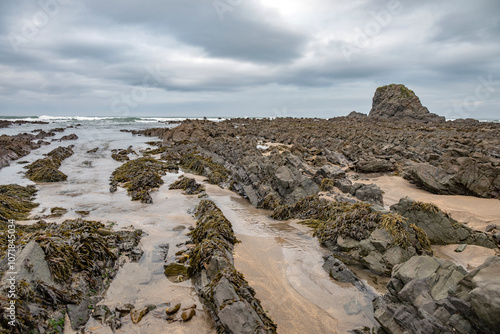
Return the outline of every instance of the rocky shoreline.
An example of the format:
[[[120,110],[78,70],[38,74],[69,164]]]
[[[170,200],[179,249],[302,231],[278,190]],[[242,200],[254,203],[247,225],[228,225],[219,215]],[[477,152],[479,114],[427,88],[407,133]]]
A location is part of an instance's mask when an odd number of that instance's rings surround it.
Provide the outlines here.
[[[496,333],[500,324],[499,256],[500,227],[494,224],[481,231],[470,228],[434,204],[403,197],[391,207],[384,202],[384,192],[375,184],[361,183],[362,174],[401,176],[428,192],[444,195],[459,195],[500,200],[500,125],[466,120],[448,122],[426,110],[412,91],[401,85],[388,85],[377,90],[371,114],[352,113],[348,116],[329,119],[231,119],[215,122],[204,120],[185,120],[176,127],[121,131],[137,135],[160,138],[144,150],[129,148],[110,150],[109,158],[114,164],[109,179],[110,198],[129,195],[132,200],[150,206],[168,174],[181,171],[203,176],[205,184],[200,184],[193,178],[182,176],[169,185],[169,189],[181,189],[198,203],[193,212],[197,223],[184,237],[189,241],[174,245],[181,250],[168,258],[169,240],[163,240],[164,278],[178,284],[189,281],[212,318],[217,333],[276,333],[280,327],[267,314],[255,291],[235,267],[233,253],[238,242],[231,222],[207,195],[207,187],[214,185],[230,190],[247,199],[256,208],[266,209],[276,222],[298,222],[314,236],[326,252],[323,268],[333,280],[356,288],[373,299],[373,313],[378,327],[351,329],[356,333]],[[81,331],[90,317],[114,331],[120,328],[127,315],[135,326],[158,305],[148,304],[138,308],[131,304],[115,306],[97,305],[123,262],[140,260],[142,253],[138,246],[143,232],[135,229],[117,229],[93,220],[67,219],[58,224],[39,221],[31,225],[16,225],[19,234],[17,258],[36,262],[22,265],[19,313],[19,333],[36,328],[40,333],[61,330],[61,317],[67,312],[73,329]],[[25,220],[35,206],[36,186],[0,185],[0,221]],[[35,182],[63,182],[69,177],[58,168],[79,149],[73,145],[55,149],[27,166],[26,177]],[[54,131],[1,137],[0,168],[46,143],[43,138],[55,135]],[[477,268],[466,268],[433,256],[434,245],[457,245],[456,252],[462,251],[469,245],[498,252]],[[197,316],[196,305],[184,308],[178,303],[167,306],[159,317],[164,321],[186,323]],[[371,274],[390,279],[384,296],[375,295],[351,267],[361,266]],[[46,218],[66,215],[67,209],[54,207]],[[2,230],[0,246],[4,254],[8,242],[6,232]],[[90,158],[102,153],[99,147],[85,152]],[[0,319],[3,330],[9,329],[5,311]],[[79,136],[67,135],[60,140],[77,140]],[[0,265],[5,273],[5,255]],[[8,300],[0,299],[3,308]]]

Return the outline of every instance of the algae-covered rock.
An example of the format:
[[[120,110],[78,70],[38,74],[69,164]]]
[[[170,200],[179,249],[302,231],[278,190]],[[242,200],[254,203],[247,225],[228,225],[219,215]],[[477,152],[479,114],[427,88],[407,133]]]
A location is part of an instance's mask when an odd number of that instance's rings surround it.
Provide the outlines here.
[[[205,189],[203,185],[197,183],[195,179],[194,178],[190,178],[183,176],[180,177],[180,178],[169,186],[169,189],[183,189],[187,195],[195,195],[200,193],[204,191]]]
[[[195,288],[214,319],[218,332],[239,333],[276,333],[276,326],[266,314],[259,301],[255,296],[255,292],[241,274],[234,268],[232,250],[237,240],[232,229],[232,225],[213,202],[208,200],[202,200],[195,210],[195,214],[198,218],[196,228],[189,234],[195,246],[191,249],[189,262]],[[195,313],[191,312],[186,314],[187,318]]]
[[[74,153],[72,149],[73,145],[68,147],[59,147],[46,154],[47,157],[36,161],[29,165],[25,166],[26,170],[26,175],[29,179],[35,182],[56,182],[65,181],[68,176],[58,170],[61,165],[62,161],[70,157]]]
[[[490,235],[475,231],[468,227],[458,222],[442,211],[436,206],[432,204],[415,201],[407,197],[400,199],[399,202],[391,206],[391,210],[395,211],[406,217],[409,223],[415,225],[424,231],[432,243],[444,245],[451,244],[461,244],[461,243],[481,246],[489,248],[496,248],[497,241]]]
[[[38,204],[32,202],[37,191],[36,187],[32,185],[29,185],[25,187],[13,184],[11,185],[0,185],[0,221],[8,221],[9,219],[20,220],[24,220],[32,209],[38,206]]]
[[[143,203],[151,204],[153,201],[150,192],[152,189],[160,187],[164,183],[161,177],[171,170],[170,165],[155,159],[147,157],[143,157],[127,162],[115,170],[112,174],[110,180],[110,191],[114,193],[118,184],[122,184],[132,198],[132,200],[139,200]]]

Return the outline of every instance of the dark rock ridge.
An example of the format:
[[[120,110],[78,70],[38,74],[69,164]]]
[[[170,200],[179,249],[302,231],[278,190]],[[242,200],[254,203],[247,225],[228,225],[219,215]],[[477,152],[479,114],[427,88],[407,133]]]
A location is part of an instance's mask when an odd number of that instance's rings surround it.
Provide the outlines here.
[[[261,205],[268,194],[290,203],[314,193],[321,180],[316,174],[321,168],[349,167],[359,172],[393,172],[402,175],[422,188],[441,194],[456,194],[500,198],[500,138],[496,135],[500,130],[500,124],[447,122],[417,123],[411,121],[340,117],[328,120],[310,119],[233,119],[220,122],[200,121],[186,121],[172,129],[159,128],[136,132],[151,136],[157,136],[164,140],[164,146],[150,152],[162,153],[164,158],[179,162],[183,155],[189,154],[211,159],[212,163],[224,167],[230,178],[226,182],[234,181],[235,191],[250,199],[254,205]],[[257,149],[258,143],[275,143],[266,150]],[[212,170],[208,164],[200,173],[208,177]],[[346,183],[340,175],[331,177],[337,182]],[[294,177],[294,182],[288,182],[290,174]]]
[[[375,318],[386,332],[390,334],[429,334],[433,333],[488,334],[498,333],[500,326],[500,304],[496,301],[500,300],[500,285],[498,279],[500,272],[500,257],[494,256],[487,259],[484,264],[468,274],[463,268],[448,261],[425,256],[416,256],[394,269],[391,280],[387,286],[389,292],[385,296],[377,298],[373,303],[375,311]]]
[[[211,200],[202,200],[196,208],[195,215],[198,219],[195,228],[190,234],[191,239],[195,246],[191,251],[189,263],[189,271],[197,292],[214,319],[218,333],[265,334],[276,333],[276,325],[266,314],[259,301],[255,296],[255,292],[248,284],[241,273],[235,269],[232,255],[234,244],[238,242],[233,232],[231,224],[216,205]]]
[[[391,206],[391,210],[397,212],[408,219],[409,223],[414,224],[425,231],[432,244],[446,245],[447,244],[470,244],[495,249],[497,248],[497,243],[491,235],[473,230],[465,225],[461,224],[442,211],[435,205],[428,203],[417,202],[407,197],[400,199],[400,202]]]
[[[417,121],[434,122],[445,121],[445,117],[430,113],[428,109],[421,104],[420,100],[413,91],[401,84],[392,84],[377,88],[377,89],[373,98],[372,108],[368,117],[375,119],[379,118],[388,119],[397,119]]]
[[[2,135],[0,137],[0,168],[6,167],[10,165],[10,161],[16,160],[20,158],[29,154],[32,150],[40,148],[42,145],[46,145],[50,143],[42,140],[46,137],[56,135],[52,132],[48,133],[43,132],[36,135],[24,133],[15,135],[14,136]]]

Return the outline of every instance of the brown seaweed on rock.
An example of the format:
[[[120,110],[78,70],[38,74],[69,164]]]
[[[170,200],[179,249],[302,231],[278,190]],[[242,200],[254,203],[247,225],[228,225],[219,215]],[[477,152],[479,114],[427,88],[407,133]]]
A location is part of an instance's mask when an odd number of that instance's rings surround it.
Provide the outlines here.
[[[78,219],[65,221],[61,224],[38,222],[32,225],[16,225],[17,238],[15,242],[16,248],[20,250],[19,258],[27,257],[17,268],[16,327],[9,327],[6,308],[9,302],[7,298],[0,297],[0,333],[54,333],[62,331],[54,326],[59,319],[64,319],[64,313],[68,312],[73,329],[79,331],[89,317],[93,307],[92,296],[99,296],[106,290],[119,268],[118,255],[127,256],[133,261],[138,259],[135,255],[142,233],[139,229],[113,231],[100,222]],[[0,249],[7,249],[8,239],[2,237],[0,241]],[[30,268],[44,268],[49,268],[50,273],[43,270],[37,271]],[[2,271],[6,270],[5,264],[2,264]],[[74,305],[89,305],[81,308]],[[5,289],[1,296],[7,296]],[[3,230],[1,236],[5,235]]]
[[[244,328],[252,328],[252,332],[266,334],[276,333],[277,326],[267,315],[261,305],[260,301],[255,296],[255,292],[248,284],[241,273],[234,268],[232,250],[237,240],[229,220],[225,217],[220,209],[211,200],[201,200],[195,211],[195,215],[198,219],[196,227],[189,235],[195,246],[190,253],[190,274],[193,278],[195,287],[203,302],[207,307],[215,321],[217,333],[236,333],[249,332]]]
[[[58,147],[45,155],[48,157],[37,160],[29,165],[25,166],[27,170],[26,175],[29,179],[35,182],[55,182],[64,181],[67,179],[67,175],[58,170],[61,165],[62,161],[69,157],[74,153],[72,149],[73,145],[68,147]]]
[[[37,189],[32,184],[25,187],[13,184],[9,185],[0,185],[0,221],[8,221],[9,219],[20,220],[24,220],[32,209],[38,206],[38,204],[33,202]]]
[[[183,176],[180,177],[180,178],[169,186],[169,189],[180,189],[185,190],[186,195],[194,195],[199,194],[204,191],[205,191],[205,187],[202,185],[197,183],[195,179],[194,178],[190,178]]]
[[[152,199],[149,192],[153,189],[159,187],[164,183],[161,177],[167,173],[167,171],[172,171],[172,167],[165,163],[155,159],[147,157],[143,157],[127,162],[115,170],[112,174],[110,180],[110,191],[114,192],[118,184],[122,184],[132,198],[132,200],[139,200],[144,203],[152,203]]]

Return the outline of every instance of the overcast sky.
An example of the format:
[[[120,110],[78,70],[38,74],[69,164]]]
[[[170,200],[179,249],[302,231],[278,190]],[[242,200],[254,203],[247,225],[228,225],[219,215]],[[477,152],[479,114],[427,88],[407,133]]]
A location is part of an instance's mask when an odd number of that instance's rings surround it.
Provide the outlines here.
[[[369,113],[374,92],[378,86],[393,83],[403,83],[417,94],[430,111],[451,118],[500,118],[500,0],[413,1],[323,0],[294,1],[286,0],[118,0],[21,0],[11,1],[1,0],[0,5],[0,115],[221,116],[263,116],[328,117],[345,115],[354,110]]]

